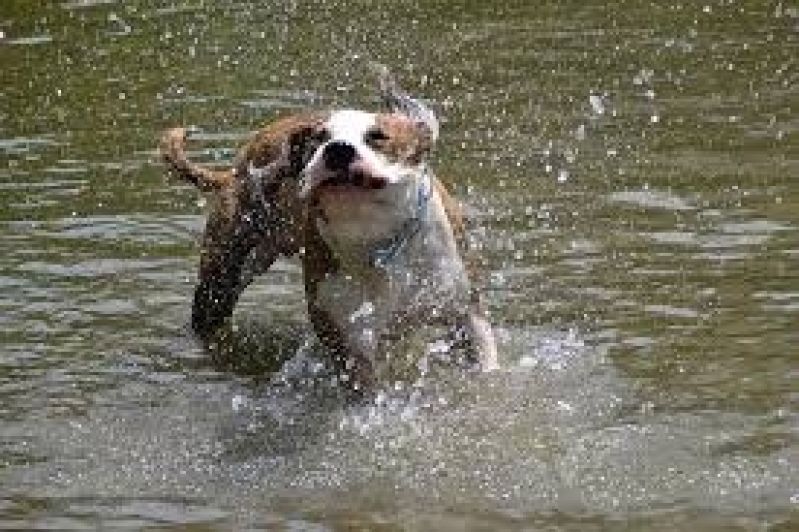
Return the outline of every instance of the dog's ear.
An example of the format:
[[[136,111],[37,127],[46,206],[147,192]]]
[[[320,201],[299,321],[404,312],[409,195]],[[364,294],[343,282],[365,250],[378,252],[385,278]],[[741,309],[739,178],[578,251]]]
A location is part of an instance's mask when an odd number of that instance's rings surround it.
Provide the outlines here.
[[[297,126],[287,138],[287,149],[289,162],[293,172],[298,176],[311,159],[318,148],[323,144],[326,139],[323,127],[324,120],[320,115],[316,115],[313,120],[309,120]]]
[[[303,113],[286,117],[269,124],[258,131],[246,146],[239,157],[239,166],[245,171],[252,168],[281,170],[277,174],[284,176],[288,174],[296,178],[315,150],[316,139],[327,116],[323,113]]]
[[[375,71],[378,80],[380,95],[383,101],[390,111],[402,114],[413,120],[429,140],[431,146],[437,141],[439,133],[439,122],[433,110],[423,102],[410,96],[407,92],[401,89],[386,66],[376,63],[370,63],[371,68]]]

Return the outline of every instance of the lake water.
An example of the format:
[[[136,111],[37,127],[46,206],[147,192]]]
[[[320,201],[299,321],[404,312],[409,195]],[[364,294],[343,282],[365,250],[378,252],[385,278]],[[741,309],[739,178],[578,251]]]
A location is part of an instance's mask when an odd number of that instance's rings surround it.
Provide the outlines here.
[[[253,2],[67,0],[62,2],[2,1],[0,15],[0,529],[217,530],[719,530],[799,530],[799,9],[794,2],[734,0],[593,3],[580,1],[525,2],[284,0]],[[482,376],[443,375],[413,389],[394,389],[375,404],[347,405],[319,368],[321,357],[305,315],[300,269],[294,261],[280,262],[247,291],[236,313],[236,345],[228,358],[211,357],[188,332],[188,321],[204,210],[196,190],[166,178],[153,148],[161,129],[181,123],[198,127],[193,157],[223,162],[258,124],[299,109],[377,104],[365,60],[386,63],[411,91],[433,102],[444,127],[435,163],[439,174],[473,210],[489,274],[489,300],[501,343],[502,371]]]

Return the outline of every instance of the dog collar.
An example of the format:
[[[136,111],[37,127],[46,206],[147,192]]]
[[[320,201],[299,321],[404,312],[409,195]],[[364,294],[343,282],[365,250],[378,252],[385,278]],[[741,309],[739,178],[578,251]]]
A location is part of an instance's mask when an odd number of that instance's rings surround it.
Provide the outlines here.
[[[424,168],[420,184],[417,188],[415,212],[413,216],[404,222],[394,235],[377,243],[372,249],[369,254],[370,263],[377,268],[384,268],[397,257],[410,240],[418,234],[422,227],[426,215],[432,187],[430,175],[428,169]]]

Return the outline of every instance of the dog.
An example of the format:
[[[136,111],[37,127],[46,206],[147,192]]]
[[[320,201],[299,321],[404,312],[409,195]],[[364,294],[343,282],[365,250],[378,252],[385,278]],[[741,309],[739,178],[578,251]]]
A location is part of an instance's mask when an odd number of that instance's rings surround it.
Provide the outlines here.
[[[172,173],[210,193],[211,207],[203,238],[198,280],[192,308],[192,328],[204,339],[212,338],[229,319],[240,293],[255,276],[267,270],[279,256],[301,255],[308,312],[316,334],[332,356],[339,378],[353,390],[362,392],[415,366],[419,359],[400,348],[424,325],[443,325],[467,354],[465,361],[490,371],[498,366],[496,342],[476,282],[476,271],[464,257],[467,242],[461,209],[429,167],[428,156],[439,135],[439,122],[428,106],[404,93],[385,70],[379,73],[380,91],[387,109],[379,112],[348,109],[300,113],[278,120],[255,133],[240,150],[230,169],[216,170],[190,162],[185,151],[186,129],[170,129],[162,136],[160,152]]]

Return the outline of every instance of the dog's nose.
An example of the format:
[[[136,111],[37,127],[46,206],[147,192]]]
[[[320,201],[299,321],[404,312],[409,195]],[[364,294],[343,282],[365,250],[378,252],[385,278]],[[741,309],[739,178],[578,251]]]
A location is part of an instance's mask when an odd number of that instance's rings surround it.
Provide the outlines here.
[[[346,170],[356,158],[356,150],[351,144],[340,141],[332,141],[325,148],[323,154],[325,166],[330,170],[335,171]]]

